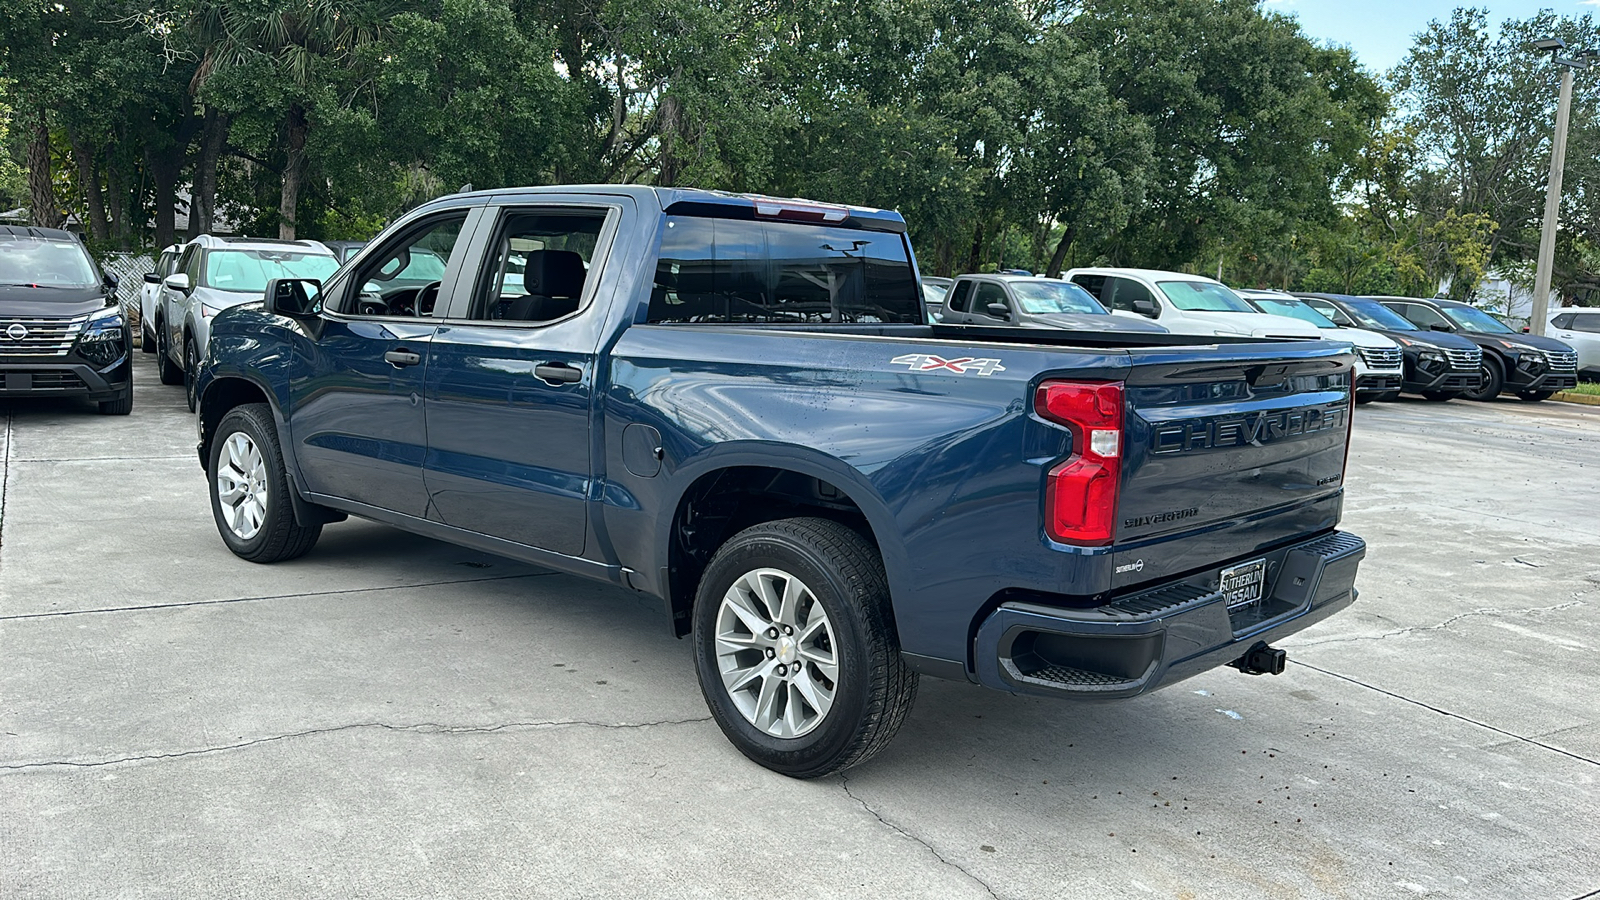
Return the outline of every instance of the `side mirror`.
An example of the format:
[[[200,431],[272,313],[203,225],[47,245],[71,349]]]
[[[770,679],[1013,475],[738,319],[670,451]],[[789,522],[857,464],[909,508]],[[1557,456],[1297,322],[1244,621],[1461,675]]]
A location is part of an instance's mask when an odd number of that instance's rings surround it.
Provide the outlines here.
[[[143,279],[146,284],[159,285],[163,283],[162,277],[156,272],[144,273]]]
[[[187,292],[191,287],[188,275],[184,273],[175,273],[166,277],[163,282],[164,287],[168,289],[180,292]]]
[[[1009,308],[1005,303],[989,303],[986,308],[990,316],[1004,320],[1010,320],[1011,316]]]
[[[1146,299],[1137,299],[1132,302],[1132,311],[1140,315],[1152,318],[1158,317],[1158,309],[1153,301]]]
[[[1451,325],[1440,323],[1433,323],[1428,326],[1430,330],[1438,332],[1452,332],[1455,330]]]
[[[120,284],[120,280],[118,276],[112,273],[107,272],[103,274],[103,284],[108,292],[115,292]]]
[[[269,313],[294,318],[307,318],[316,316],[321,312],[320,295],[320,281],[313,279],[273,279],[267,283],[263,298],[265,311]]]

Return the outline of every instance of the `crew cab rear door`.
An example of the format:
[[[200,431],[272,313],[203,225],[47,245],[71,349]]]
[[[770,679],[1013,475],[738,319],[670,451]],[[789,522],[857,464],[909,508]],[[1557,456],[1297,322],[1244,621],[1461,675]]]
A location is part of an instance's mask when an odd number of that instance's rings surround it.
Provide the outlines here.
[[[459,296],[431,343],[425,390],[429,443],[425,466],[431,517],[458,528],[570,556],[580,556],[585,550],[592,468],[591,417],[597,354],[611,298],[602,276],[627,198],[574,197],[570,202],[548,194],[535,204],[499,206],[493,226],[484,226],[475,287]]]
[[[1195,347],[1131,349],[1133,365],[1124,387],[1127,410],[1115,540],[1118,570],[1113,587],[1170,575],[1331,527],[1338,521],[1351,412],[1353,355],[1348,346],[1324,342],[1260,342],[1222,344],[1198,354]]]

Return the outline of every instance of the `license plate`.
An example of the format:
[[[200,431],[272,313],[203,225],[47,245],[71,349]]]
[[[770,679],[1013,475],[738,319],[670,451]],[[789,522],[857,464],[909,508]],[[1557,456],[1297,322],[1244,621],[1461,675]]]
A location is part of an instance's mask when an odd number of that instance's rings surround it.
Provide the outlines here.
[[[1264,586],[1266,569],[1266,560],[1262,559],[1223,569],[1220,573],[1219,591],[1223,594],[1227,608],[1231,610],[1250,605],[1261,600]]]

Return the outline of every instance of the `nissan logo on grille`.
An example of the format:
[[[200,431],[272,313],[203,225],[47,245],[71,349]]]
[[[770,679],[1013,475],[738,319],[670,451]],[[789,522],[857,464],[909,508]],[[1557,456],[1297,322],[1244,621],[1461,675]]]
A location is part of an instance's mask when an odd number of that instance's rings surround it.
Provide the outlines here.
[[[1328,405],[1273,412],[1260,412],[1233,417],[1172,422],[1156,426],[1153,432],[1153,451],[1158,454],[1187,452],[1248,445],[1260,445],[1284,439],[1340,428],[1345,424],[1348,408],[1343,402]]]
[[[14,323],[7,328],[4,333],[10,340],[20,341],[26,338],[30,331],[23,325],[19,323]]]

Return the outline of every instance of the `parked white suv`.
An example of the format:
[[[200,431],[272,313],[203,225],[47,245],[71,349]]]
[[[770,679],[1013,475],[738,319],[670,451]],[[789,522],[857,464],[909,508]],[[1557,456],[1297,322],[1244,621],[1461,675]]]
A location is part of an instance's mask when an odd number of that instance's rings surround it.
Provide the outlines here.
[[[175,243],[164,249],[156,260],[154,272],[145,274],[140,290],[140,313],[141,351],[147,353],[155,353],[157,344],[157,311],[162,292],[162,284],[165,278],[173,272],[182,246]]]
[[[1221,282],[1202,276],[1168,271],[1121,268],[1076,268],[1063,273],[1062,277],[1083,287],[1115,315],[1143,317],[1154,320],[1171,332],[1180,334],[1300,339],[1318,339],[1324,336],[1316,326],[1297,319],[1260,313]]]
[[[1263,313],[1287,316],[1303,320],[1323,331],[1325,339],[1350,342],[1356,349],[1355,374],[1358,403],[1379,399],[1394,399],[1403,386],[1403,351],[1395,341],[1379,333],[1359,328],[1340,326],[1294,296],[1276,291],[1240,289],[1235,292]]]
[[[195,409],[194,376],[208,344],[210,320],[222,310],[244,303],[261,301],[268,281],[279,278],[325,279],[339,268],[339,260],[324,244],[309,240],[292,241],[252,238],[229,238],[201,235],[184,246],[173,273],[165,277],[156,314],[161,326],[157,336],[159,376],[163,384],[185,384],[191,412]]]
[[[1591,379],[1600,379],[1600,308],[1576,308],[1569,307],[1550,310],[1546,335],[1566,343],[1576,351],[1578,372],[1580,376]]]

